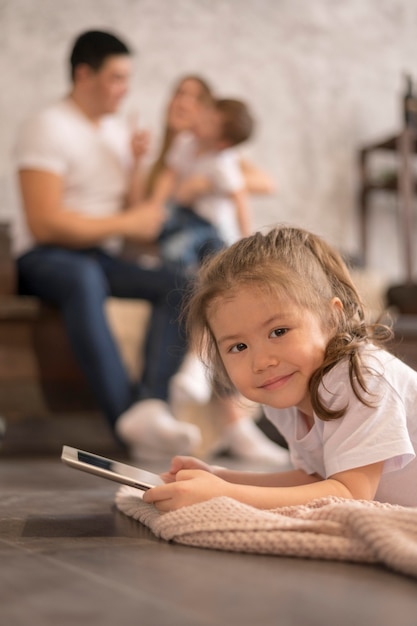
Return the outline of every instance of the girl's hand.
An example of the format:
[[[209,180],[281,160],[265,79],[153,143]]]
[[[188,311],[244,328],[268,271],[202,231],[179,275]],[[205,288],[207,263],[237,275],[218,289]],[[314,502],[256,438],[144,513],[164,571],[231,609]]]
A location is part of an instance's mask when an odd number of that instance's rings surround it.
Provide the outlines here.
[[[145,502],[154,504],[158,511],[163,512],[167,512],[176,510],[180,508],[208,500],[214,497],[228,494],[232,486],[230,484],[207,471],[199,469],[183,469],[175,473],[176,481],[152,488],[146,491],[142,497]]]
[[[161,478],[167,483],[175,482],[177,479],[176,477],[178,472],[185,469],[198,469],[203,470],[210,473],[214,473],[214,468],[202,461],[193,457],[183,456],[175,456],[172,460],[170,469],[166,472],[161,474]]]

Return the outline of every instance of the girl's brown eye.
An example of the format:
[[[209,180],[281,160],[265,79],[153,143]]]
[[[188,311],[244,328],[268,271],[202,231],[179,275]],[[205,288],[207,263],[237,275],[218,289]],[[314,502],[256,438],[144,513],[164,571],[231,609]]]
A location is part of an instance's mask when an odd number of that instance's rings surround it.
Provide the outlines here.
[[[284,335],[285,335],[288,330],[287,328],[277,328],[279,329],[274,329],[271,333],[270,337],[280,337]]]
[[[231,352],[240,352],[246,349],[246,344],[242,343],[239,343],[232,347]]]

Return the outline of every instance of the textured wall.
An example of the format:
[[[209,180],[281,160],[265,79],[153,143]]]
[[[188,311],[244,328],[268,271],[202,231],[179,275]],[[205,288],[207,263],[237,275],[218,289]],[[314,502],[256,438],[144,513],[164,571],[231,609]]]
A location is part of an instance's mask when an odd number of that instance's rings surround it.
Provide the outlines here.
[[[114,29],[137,49],[135,75],[129,106],[140,109],[142,123],[152,129],[157,138],[165,101],[172,84],[181,74],[192,71],[206,76],[221,94],[247,98],[258,119],[258,130],[248,149],[252,157],[274,175],[279,191],[276,197],[253,201],[256,226],[268,225],[276,221],[294,222],[314,229],[345,250],[355,253],[357,249],[357,227],[355,197],[357,185],[356,150],[362,144],[398,131],[401,121],[400,97],[403,71],[417,72],[417,3],[413,0],[60,0],[0,0],[0,21],[2,37],[0,64],[2,83],[0,102],[0,217],[7,219],[16,201],[10,163],[10,152],[17,125],[29,112],[61,94],[68,88],[66,59],[73,36],[86,28]],[[371,267],[390,276],[401,275],[393,201],[381,198],[374,209]],[[392,253],[388,258],[385,235]]]

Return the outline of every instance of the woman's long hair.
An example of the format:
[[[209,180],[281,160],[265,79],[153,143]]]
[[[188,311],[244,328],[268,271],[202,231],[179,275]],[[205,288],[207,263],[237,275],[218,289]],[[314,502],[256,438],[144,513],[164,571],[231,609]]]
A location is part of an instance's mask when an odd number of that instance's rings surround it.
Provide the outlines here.
[[[203,103],[211,101],[213,97],[211,88],[207,82],[201,77],[197,75],[186,75],[181,78],[176,85],[168,105],[165,118],[165,127],[159,153],[149,172],[145,189],[145,197],[149,197],[153,191],[155,183],[161,172],[164,169],[166,156],[177,133],[176,131],[169,126],[169,109],[173,98],[185,81],[193,81],[199,84],[200,90],[199,100]]]

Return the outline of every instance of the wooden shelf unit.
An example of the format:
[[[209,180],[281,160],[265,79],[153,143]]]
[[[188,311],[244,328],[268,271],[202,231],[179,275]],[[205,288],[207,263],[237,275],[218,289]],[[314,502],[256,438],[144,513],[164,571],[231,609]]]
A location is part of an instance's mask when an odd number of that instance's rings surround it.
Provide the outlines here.
[[[359,190],[358,197],[360,240],[360,253],[363,264],[367,262],[369,243],[368,222],[372,196],[377,192],[397,193],[399,215],[401,226],[401,241],[404,254],[405,278],[407,282],[411,282],[412,274],[412,207],[414,199],[417,195],[417,182],[413,174],[411,163],[414,154],[417,154],[417,133],[412,127],[406,126],[400,134],[388,137],[383,140],[362,147],[358,152],[359,170]],[[384,152],[397,153],[397,170],[392,176],[378,179],[370,174],[370,162],[375,153]]]

